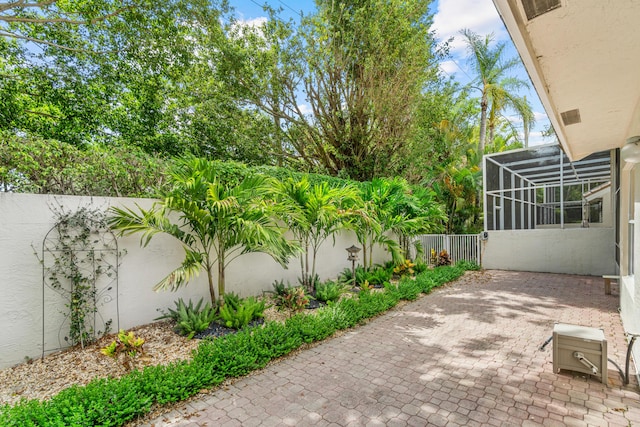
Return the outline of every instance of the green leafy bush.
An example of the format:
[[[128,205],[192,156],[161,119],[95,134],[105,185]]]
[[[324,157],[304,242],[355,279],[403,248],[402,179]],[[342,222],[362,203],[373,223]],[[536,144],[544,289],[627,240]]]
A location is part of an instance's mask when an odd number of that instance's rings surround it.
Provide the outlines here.
[[[393,275],[393,266],[390,270],[382,266],[377,266],[373,270],[367,271],[363,266],[358,266],[355,270],[356,281],[355,285],[360,286],[366,282],[371,285],[378,286],[383,284],[391,279]],[[354,286],[353,277],[353,273],[350,268],[346,268],[338,275],[338,282]]]
[[[465,260],[461,260],[456,263],[456,267],[458,267],[464,270],[473,271],[478,271],[482,268],[480,266],[474,262],[469,261]]]
[[[419,274],[427,270],[428,269],[428,265],[424,262],[421,260],[417,261],[416,261],[415,265],[413,268],[416,274]]]
[[[316,287],[316,291],[315,298],[319,301],[327,303],[328,302],[334,302],[338,300],[347,290],[346,285],[339,284],[333,281],[327,281],[327,282],[318,284]]]
[[[216,316],[217,308],[207,303],[201,308],[203,301],[202,297],[194,307],[191,299],[187,305],[181,298],[175,302],[176,308],[174,309],[168,308],[169,313],[165,313],[155,320],[166,318],[173,319],[176,323],[175,331],[182,335],[186,336],[190,339],[196,334],[207,329],[211,323],[215,320]]]
[[[277,296],[280,296],[285,295],[286,292],[288,287],[290,287],[289,283],[285,285],[285,284],[283,280],[278,281],[276,280],[272,285],[273,289],[275,290],[269,292],[272,293]]]
[[[237,299],[235,295],[227,299],[227,294],[225,294],[225,303],[220,309],[220,316],[227,327],[236,329],[240,329],[246,326],[252,321],[263,317],[266,304],[264,300],[259,300],[254,297],[250,297],[243,299]]]
[[[22,137],[0,131],[0,183],[15,192],[25,192],[45,194],[89,195],[98,196],[149,196],[166,186],[164,177],[170,163],[130,146],[124,147],[115,146],[103,147],[91,144],[82,149],[67,143],[54,140],[47,140],[36,137]]]

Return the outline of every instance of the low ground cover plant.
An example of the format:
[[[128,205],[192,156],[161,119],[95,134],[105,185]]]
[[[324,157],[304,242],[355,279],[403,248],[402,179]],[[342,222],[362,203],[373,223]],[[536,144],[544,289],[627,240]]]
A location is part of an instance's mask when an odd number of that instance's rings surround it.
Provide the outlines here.
[[[269,361],[287,354],[303,344],[324,339],[338,330],[358,325],[396,305],[402,299],[411,300],[461,276],[467,268],[476,269],[473,264],[460,264],[455,266],[447,266],[425,271],[412,280],[408,278],[402,279],[397,286],[388,284],[383,292],[360,292],[356,298],[346,298],[321,308],[314,314],[295,314],[284,323],[270,322],[262,326],[243,328],[238,333],[214,339],[204,339],[195,351],[191,361],[182,361],[163,366],[151,366],[136,370],[119,379],[106,378],[94,380],[85,386],[71,386],[46,401],[25,400],[14,406],[0,406],[0,426],[120,426],[149,412],[153,405],[160,405],[183,400],[197,393],[202,389],[214,387],[222,383],[225,379],[240,376],[265,366]]]

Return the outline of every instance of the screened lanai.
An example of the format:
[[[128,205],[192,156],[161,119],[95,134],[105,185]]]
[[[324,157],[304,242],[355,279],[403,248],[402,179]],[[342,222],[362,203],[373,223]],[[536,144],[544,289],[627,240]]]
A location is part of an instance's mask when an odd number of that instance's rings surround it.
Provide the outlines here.
[[[571,162],[557,144],[552,144],[494,154],[484,156],[484,227],[486,231],[501,230],[524,230],[528,229],[612,226],[612,195],[616,193],[612,188],[612,164],[615,160],[615,150],[596,153],[578,161]]]

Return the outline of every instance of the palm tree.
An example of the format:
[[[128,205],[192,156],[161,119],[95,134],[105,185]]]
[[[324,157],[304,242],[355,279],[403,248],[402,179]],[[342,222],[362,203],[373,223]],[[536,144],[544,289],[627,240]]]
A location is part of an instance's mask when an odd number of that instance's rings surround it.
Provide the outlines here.
[[[222,299],[225,292],[225,269],[234,260],[245,253],[256,252],[267,253],[285,267],[289,257],[297,248],[283,237],[283,231],[276,223],[273,206],[269,199],[273,186],[273,182],[262,176],[249,176],[236,185],[226,185],[220,182],[213,163],[202,159],[190,159],[179,163],[171,175],[173,188],[165,194],[148,211],[138,206],[136,210],[113,207],[109,225],[124,235],[142,233],[141,245],[146,246],[155,234],[164,233],[174,237],[182,243],[185,254],[182,264],[156,285],[153,290],[174,290],[186,284],[203,269],[207,272],[211,302],[216,303],[216,293],[214,283],[214,269],[217,263],[217,278],[218,298]]]
[[[525,145],[528,145],[528,133],[533,123],[534,118],[530,103],[523,97],[517,96],[517,90],[529,86],[527,82],[515,77],[507,76],[508,72],[521,65],[520,59],[516,57],[504,60],[505,43],[499,43],[493,46],[493,34],[489,34],[483,38],[467,28],[460,32],[464,37],[470,53],[469,60],[477,77],[473,84],[481,93],[481,112],[479,138],[479,153],[484,154],[484,148],[487,143],[487,128],[489,132],[489,139],[488,144],[492,142],[496,126],[498,122],[497,118],[507,108],[512,108],[523,119],[525,130]]]
[[[332,188],[325,182],[318,184],[311,185],[306,177],[299,180],[290,178],[277,184],[277,192],[279,196],[279,204],[283,211],[281,216],[285,221],[302,248],[300,259],[302,274],[302,284],[312,292],[315,284],[317,253],[322,243],[330,236],[344,226],[343,221],[349,213],[342,207],[346,202],[357,198],[357,193],[355,189],[348,186],[336,188]],[[311,261],[308,255],[312,256]]]
[[[411,190],[406,180],[400,178],[388,179],[378,178],[364,184],[361,192],[362,204],[354,218],[352,226],[360,243],[363,247],[363,260],[365,268],[371,268],[373,263],[372,258],[373,247],[377,244],[385,246],[392,256],[394,262],[400,263],[407,254],[409,237],[432,230],[443,217],[441,210],[425,192],[418,195],[411,194]],[[399,242],[390,237],[390,233],[397,235]]]

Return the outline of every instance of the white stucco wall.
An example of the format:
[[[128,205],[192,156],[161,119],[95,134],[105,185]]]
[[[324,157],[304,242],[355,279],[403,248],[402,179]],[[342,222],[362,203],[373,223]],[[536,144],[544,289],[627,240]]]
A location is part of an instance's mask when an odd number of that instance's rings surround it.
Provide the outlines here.
[[[49,206],[61,204],[70,212],[83,205],[105,209],[112,205],[134,207],[136,203],[147,208],[154,202],[150,199],[107,198],[0,193],[0,287],[2,295],[0,299],[0,369],[23,361],[26,356],[36,358],[42,354],[43,320],[43,301],[42,268],[34,253],[33,247],[40,248],[45,235],[54,224],[54,217]],[[126,250],[119,269],[119,326],[126,329],[153,321],[159,314],[157,310],[172,307],[178,298],[198,300],[202,297],[209,299],[206,277],[203,273],[192,283],[176,292],[153,292],[152,287],[181,263],[184,253],[179,243],[168,236],[156,235],[146,248],[140,248],[140,235],[118,238],[119,250]],[[246,254],[234,261],[226,270],[226,290],[238,293],[242,296],[257,295],[272,288],[272,282],[282,279],[296,285],[301,274],[298,259],[292,259],[287,270],[264,254]],[[358,243],[352,232],[345,232],[336,236],[335,245],[330,237],[321,248],[317,263],[317,271],[321,279],[333,278],[345,268],[350,267],[345,248]],[[389,258],[383,250],[375,252],[374,261],[381,262]],[[58,338],[47,337],[47,342]]]
[[[613,228],[595,228],[516,230],[512,231],[489,231],[488,239],[482,242],[482,267],[488,269],[495,269],[590,275],[615,274],[615,242]]]

